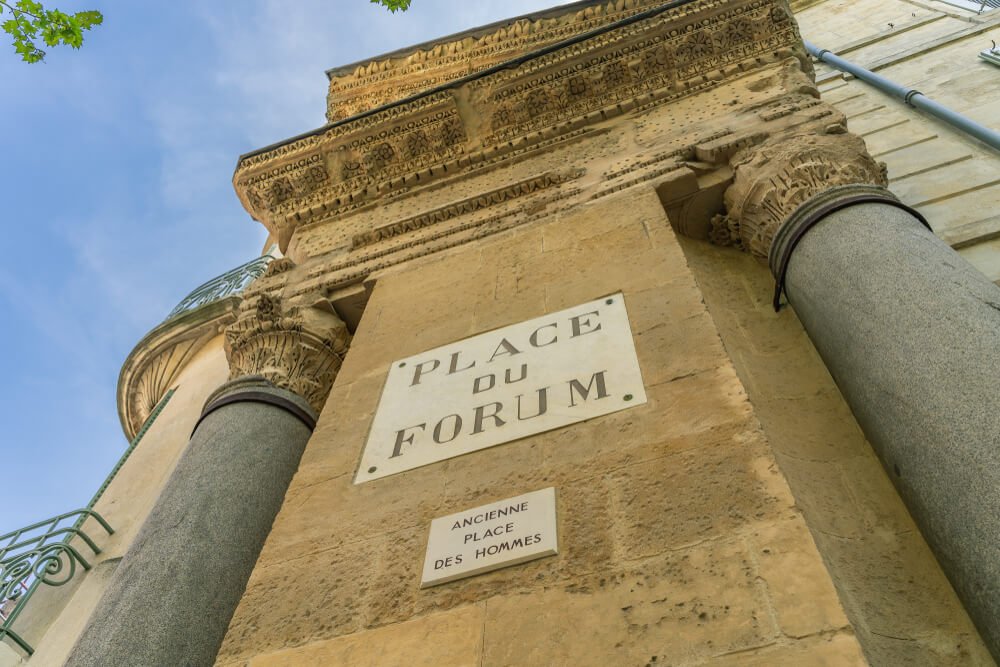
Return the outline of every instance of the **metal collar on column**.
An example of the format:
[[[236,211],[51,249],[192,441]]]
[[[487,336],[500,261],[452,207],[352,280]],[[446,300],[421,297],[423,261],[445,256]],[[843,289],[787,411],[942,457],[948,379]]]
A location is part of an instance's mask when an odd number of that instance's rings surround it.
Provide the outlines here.
[[[776,281],[773,302],[775,313],[781,310],[781,296],[785,289],[785,279],[791,256],[798,244],[808,231],[833,212],[863,203],[877,203],[889,205],[905,210],[913,216],[929,230],[934,231],[921,213],[901,202],[887,191],[879,192],[880,188],[860,186],[843,186],[848,189],[855,190],[861,188],[869,190],[865,193],[835,199],[815,208],[812,200],[805,202],[793,213],[777,232],[771,247],[769,264]]]
[[[206,417],[213,412],[222,407],[231,404],[243,402],[252,402],[268,404],[278,407],[293,415],[301,421],[311,430],[315,428],[316,420],[301,407],[288,399],[268,392],[252,391],[244,391],[223,396],[207,405],[192,430],[192,436]]]

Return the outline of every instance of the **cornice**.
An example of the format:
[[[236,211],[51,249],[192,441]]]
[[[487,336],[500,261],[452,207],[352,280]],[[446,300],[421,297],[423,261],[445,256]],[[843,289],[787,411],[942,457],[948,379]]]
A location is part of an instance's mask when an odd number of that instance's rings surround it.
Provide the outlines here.
[[[586,0],[510,18],[328,70],[329,88],[327,103],[327,119],[333,121],[349,117],[358,113],[491,67],[545,47],[664,4],[663,0]]]
[[[789,59],[801,71],[810,69],[787,4],[782,0],[677,0],[637,12],[623,20],[450,83],[328,125],[313,132],[241,158],[233,182],[244,207],[270,230],[284,252],[297,228],[338,217],[393,196],[489,165],[498,165],[533,146],[553,141],[620,115],[676,101]],[[625,10],[639,5],[618,3]]]
[[[225,327],[235,321],[242,298],[238,296],[229,296],[177,315],[163,322],[144,336],[127,357],[120,371],[117,388],[117,404],[120,421],[127,439],[132,440],[156,405],[174,383],[187,363],[207,342],[222,332]]]

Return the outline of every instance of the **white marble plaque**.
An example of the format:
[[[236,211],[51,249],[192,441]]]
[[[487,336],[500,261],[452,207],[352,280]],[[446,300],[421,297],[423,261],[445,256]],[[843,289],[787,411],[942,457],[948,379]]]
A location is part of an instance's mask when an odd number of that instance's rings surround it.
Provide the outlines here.
[[[555,489],[551,487],[432,520],[421,581],[422,588],[436,585],[517,564],[558,553],[555,495]]]
[[[354,482],[362,483],[645,403],[646,398],[623,296],[619,293],[568,309],[484,333],[395,362],[391,365]]]

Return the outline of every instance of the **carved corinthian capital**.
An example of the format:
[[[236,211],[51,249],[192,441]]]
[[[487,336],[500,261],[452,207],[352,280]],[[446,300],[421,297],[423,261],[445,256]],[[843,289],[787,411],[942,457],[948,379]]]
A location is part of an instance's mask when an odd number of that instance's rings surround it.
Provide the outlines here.
[[[738,245],[755,256],[766,259],[776,231],[800,205],[821,192],[837,186],[859,184],[886,186],[887,182],[884,166],[871,158],[861,137],[840,131],[830,134],[805,134],[793,136],[780,136],[736,154],[733,159],[734,181],[724,194],[727,216],[714,222],[712,241],[725,245]]]
[[[319,414],[336,378],[349,345],[350,336],[344,323],[331,311],[315,306],[287,306],[282,297],[266,289],[266,275],[264,288],[249,292],[241,305],[237,320],[225,330],[225,348],[230,368],[230,380],[249,375],[262,376],[277,386],[288,390],[304,398]]]

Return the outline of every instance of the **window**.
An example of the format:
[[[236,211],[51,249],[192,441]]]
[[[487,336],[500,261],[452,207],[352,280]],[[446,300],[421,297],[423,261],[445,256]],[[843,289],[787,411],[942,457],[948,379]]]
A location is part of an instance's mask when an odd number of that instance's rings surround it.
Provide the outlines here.
[[[1000,8],[1000,0],[940,0],[943,2],[957,7],[974,11],[980,13]]]

